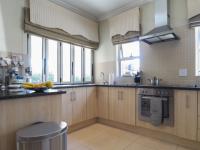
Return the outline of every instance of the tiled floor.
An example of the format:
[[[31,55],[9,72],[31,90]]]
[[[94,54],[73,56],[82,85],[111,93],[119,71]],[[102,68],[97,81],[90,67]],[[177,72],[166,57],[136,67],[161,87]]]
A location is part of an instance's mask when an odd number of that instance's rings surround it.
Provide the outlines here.
[[[72,133],[68,135],[68,150],[190,150],[179,146],[161,141],[154,139],[135,134],[121,130],[113,128],[99,124],[96,124],[80,130]]]

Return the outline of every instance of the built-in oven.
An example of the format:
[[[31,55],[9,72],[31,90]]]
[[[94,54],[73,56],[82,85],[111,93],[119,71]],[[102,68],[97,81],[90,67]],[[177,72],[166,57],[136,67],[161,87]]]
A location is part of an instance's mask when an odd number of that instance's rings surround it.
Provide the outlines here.
[[[158,126],[162,124],[169,126],[173,126],[174,124],[174,98],[173,90],[169,89],[158,89],[150,88],[147,88],[143,89],[139,89],[138,96],[138,106],[139,114],[138,112],[139,118],[140,120],[148,122],[156,126]]]

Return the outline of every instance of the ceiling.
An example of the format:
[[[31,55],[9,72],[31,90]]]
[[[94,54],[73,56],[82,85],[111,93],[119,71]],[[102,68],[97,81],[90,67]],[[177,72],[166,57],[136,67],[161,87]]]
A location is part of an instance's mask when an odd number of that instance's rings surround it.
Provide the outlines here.
[[[77,13],[86,17],[88,17],[95,20],[99,20],[98,21],[106,19],[112,16],[120,13],[129,9],[143,4],[153,0],[50,0],[60,5]]]

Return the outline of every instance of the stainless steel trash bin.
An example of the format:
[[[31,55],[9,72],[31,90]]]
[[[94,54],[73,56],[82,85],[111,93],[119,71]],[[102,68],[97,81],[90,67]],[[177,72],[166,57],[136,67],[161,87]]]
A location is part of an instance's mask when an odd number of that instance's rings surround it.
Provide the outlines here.
[[[40,123],[32,125],[18,131],[16,135],[17,137],[17,150],[67,150],[67,124],[64,122],[60,122],[62,123],[58,124],[54,122],[43,122],[45,123]]]

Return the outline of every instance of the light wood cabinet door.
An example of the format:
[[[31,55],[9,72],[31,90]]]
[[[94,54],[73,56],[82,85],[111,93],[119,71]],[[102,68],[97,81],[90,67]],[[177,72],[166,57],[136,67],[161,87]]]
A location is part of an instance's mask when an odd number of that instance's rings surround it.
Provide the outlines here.
[[[73,89],[69,88],[71,89],[66,89],[67,93],[62,95],[62,120],[66,122],[67,122],[68,125],[72,125],[72,97]]]
[[[200,143],[200,92],[198,92],[198,140]]]
[[[74,88],[72,96],[72,123],[73,125],[81,122],[86,120],[86,88]]]
[[[86,88],[87,104],[87,119],[92,119],[97,117],[97,104],[96,91],[96,87],[88,87]]]
[[[98,117],[100,118],[107,119],[109,118],[109,114],[108,107],[109,109],[108,98],[108,87],[97,87],[97,99]]]
[[[191,140],[197,140],[197,119],[198,115],[197,108],[197,93],[196,91],[192,91],[176,90],[175,93],[175,117],[176,131],[176,135],[183,138]]]
[[[109,119],[115,121],[122,123],[131,125],[135,125],[135,89],[133,88],[109,88]]]

